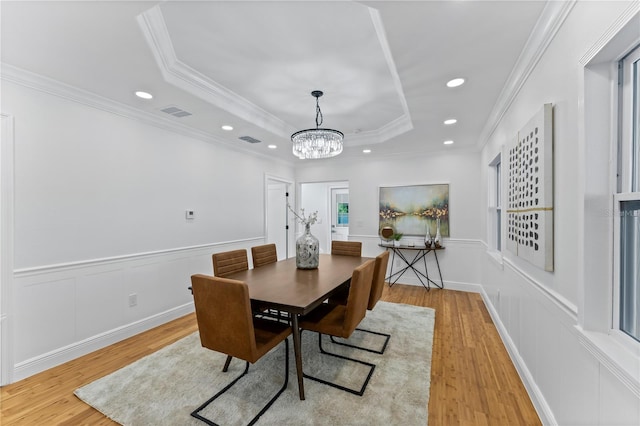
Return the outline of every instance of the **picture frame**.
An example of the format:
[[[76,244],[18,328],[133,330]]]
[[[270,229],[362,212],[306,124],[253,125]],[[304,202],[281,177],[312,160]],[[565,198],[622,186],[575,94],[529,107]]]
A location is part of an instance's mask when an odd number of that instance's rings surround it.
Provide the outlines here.
[[[423,184],[399,186],[379,186],[379,230],[388,225],[397,232],[409,236],[425,236],[428,230],[431,235],[436,235],[437,225],[437,219],[439,219],[441,236],[450,237],[449,206],[449,184],[445,183],[437,184]]]

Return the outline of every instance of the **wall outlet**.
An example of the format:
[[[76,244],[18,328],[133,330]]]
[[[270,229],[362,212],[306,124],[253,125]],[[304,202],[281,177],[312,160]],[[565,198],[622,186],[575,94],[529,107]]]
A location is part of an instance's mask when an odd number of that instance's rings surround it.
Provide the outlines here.
[[[129,295],[129,307],[133,307],[137,305],[137,294],[135,293],[133,293]]]
[[[195,212],[192,210],[187,210],[186,209],[185,214],[186,219],[194,219],[195,217]]]

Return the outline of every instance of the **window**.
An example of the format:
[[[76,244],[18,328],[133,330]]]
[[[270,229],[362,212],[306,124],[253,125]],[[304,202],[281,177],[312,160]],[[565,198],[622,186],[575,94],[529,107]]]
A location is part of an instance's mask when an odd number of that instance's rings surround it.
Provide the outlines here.
[[[640,47],[638,47],[621,61],[619,66],[621,83],[620,88],[620,138],[618,146],[617,183],[617,192],[614,197],[614,255],[617,298],[617,328],[640,342]]]
[[[337,217],[337,227],[349,227],[349,205],[348,194],[336,194]]]
[[[502,250],[501,240],[502,240],[501,228],[502,216],[502,208],[501,210],[502,199],[501,154],[498,154],[490,164],[489,200],[489,207],[488,242],[490,250],[498,251]]]

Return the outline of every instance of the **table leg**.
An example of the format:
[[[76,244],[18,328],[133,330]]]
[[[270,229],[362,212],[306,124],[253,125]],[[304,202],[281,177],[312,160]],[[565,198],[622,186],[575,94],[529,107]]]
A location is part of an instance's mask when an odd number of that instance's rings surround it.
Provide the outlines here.
[[[298,380],[299,394],[300,400],[305,400],[303,378],[302,364],[301,349],[301,339],[300,330],[298,324],[298,314],[292,314],[291,318],[292,320],[292,329],[294,348],[295,360]]]

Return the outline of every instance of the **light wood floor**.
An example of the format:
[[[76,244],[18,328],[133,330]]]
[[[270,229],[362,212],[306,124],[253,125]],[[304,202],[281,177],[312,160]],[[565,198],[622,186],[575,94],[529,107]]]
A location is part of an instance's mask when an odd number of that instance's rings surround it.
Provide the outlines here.
[[[431,426],[449,425],[541,425],[533,406],[479,295],[448,290],[432,290],[428,293],[423,287],[398,285],[385,289],[382,300],[435,308],[436,312],[428,421]],[[73,391],[197,330],[195,316],[192,314],[11,385],[1,388],[1,410],[0,425],[111,425],[115,424],[74,396]]]

